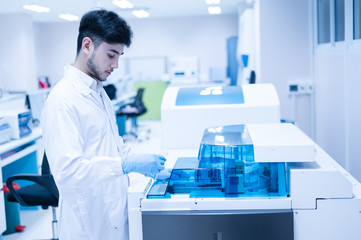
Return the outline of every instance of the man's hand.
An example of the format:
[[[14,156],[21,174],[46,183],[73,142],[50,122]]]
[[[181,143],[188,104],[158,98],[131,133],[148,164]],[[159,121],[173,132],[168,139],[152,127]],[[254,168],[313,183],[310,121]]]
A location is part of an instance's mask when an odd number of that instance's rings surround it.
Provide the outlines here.
[[[164,165],[166,160],[164,156],[155,154],[136,154],[125,158],[122,162],[123,171],[126,175],[127,174],[131,172],[136,172],[144,174],[146,176],[150,177],[155,178],[158,173],[164,169]]]

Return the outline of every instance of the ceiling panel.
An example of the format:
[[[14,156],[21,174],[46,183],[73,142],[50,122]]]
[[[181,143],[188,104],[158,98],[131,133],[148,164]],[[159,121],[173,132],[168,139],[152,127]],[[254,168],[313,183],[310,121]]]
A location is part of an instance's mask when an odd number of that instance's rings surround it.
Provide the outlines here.
[[[125,18],[134,18],[130,10],[123,10],[112,4],[112,0],[61,0],[57,1],[51,0],[0,0],[0,14],[9,13],[23,13],[32,14],[34,22],[43,22],[66,21],[58,18],[58,15],[62,13],[67,13],[79,16],[80,17],[87,11],[98,8],[104,8],[115,11]],[[148,10],[150,14],[150,18],[173,17],[195,16],[208,15],[208,6],[204,0],[128,0],[133,3],[135,9],[144,9]],[[245,2],[245,0],[221,0],[219,5],[222,9],[222,15],[236,14],[240,2]],[[23,4],[35,4],[50,8],[50,12],[46,13],[36,13],[22,8]]]

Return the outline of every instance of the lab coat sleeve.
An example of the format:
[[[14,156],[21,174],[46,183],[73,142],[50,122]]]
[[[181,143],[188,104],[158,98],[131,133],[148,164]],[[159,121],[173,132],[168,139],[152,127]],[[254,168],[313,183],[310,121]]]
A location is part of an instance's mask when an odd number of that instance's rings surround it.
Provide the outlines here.
[[[89,159],[83,158],[83,142],[84,142],[81,125],[77,112],[73,107],[72,103],[64,101],[56,101],[45,105],[42,116],[42,125],[45,148],[49,161],[52,173],[55,179],[57,184],[63,188],[84,189],[97,185],[102,182],[114,180],[114,177],[124,175],[122,167],[122,159],[131,153],[130,148],[122,144],[121,154],[117,157],[101,156],[94,156]]]

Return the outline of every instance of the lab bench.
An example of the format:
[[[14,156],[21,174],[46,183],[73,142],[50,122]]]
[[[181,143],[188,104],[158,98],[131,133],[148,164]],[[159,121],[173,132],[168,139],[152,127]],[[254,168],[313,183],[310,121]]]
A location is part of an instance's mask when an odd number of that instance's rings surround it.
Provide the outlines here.
[[[43,151],[42,136],[40,127],[38,127],[33,129],[31,134],[25,137],[5,143],[0,145],[0,165],[1,169],[0,174],[0,186],[2,187],[5,182],[7,178],[13,175],[21,173],[38,173],[38,166],[41,161]],[[0,240],[2,233],[6,230],[5,211],[4,200],[4,195],[3,191],[0,191]],[[29,183],[23,182],[24,183],[19,182],[20,186],[24,186]]]

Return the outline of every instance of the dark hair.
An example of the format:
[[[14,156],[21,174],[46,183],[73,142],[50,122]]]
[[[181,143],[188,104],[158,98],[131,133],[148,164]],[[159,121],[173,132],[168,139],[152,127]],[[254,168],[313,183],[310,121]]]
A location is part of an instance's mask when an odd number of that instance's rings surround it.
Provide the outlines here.
[[[82,18],[80,22],[78,39],[77,40],[77,54],[79,53],[81,48],[84,37],[89,37],[93,42],[96,49],[103,41],[109,44],[118,43],[124,44],[125,46],[129,47],[131,43],[133,34],[131,29],[127,22],[116,13],[112,11],[102,10],[95,10],[87,12]]]

